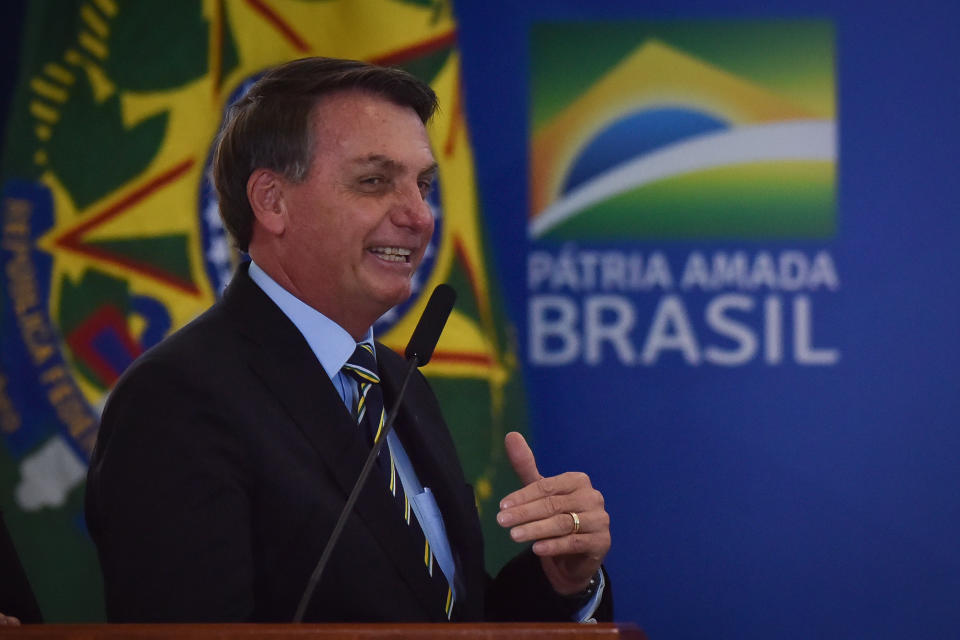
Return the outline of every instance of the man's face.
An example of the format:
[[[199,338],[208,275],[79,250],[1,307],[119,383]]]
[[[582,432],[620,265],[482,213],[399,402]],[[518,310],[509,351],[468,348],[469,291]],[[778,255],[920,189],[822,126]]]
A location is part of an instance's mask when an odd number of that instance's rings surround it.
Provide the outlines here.
[[[386,310],[411,296],[411,277],[419,264],[432,236],[434,220],[425,199],[436,176],[436,165],[423,123],[411,108],[402,107],[374,94],[349,90],[324,98],[314,109],[310,119],[314,136],[312,165],[304,182],[298,183],[283,182],[283,200],[288,221],[280,243],[279,262],[296,296],[340,324],[357,338]]]

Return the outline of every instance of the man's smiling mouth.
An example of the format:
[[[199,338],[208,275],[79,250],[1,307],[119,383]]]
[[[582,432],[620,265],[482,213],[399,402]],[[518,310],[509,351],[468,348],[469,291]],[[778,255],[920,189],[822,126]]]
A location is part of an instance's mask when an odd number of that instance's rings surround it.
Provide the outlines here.
[[[373,247],[368,250],[379,258],[387,261],[396,262],[401,262],[405,263],[409,262],[412,251],[409,249],[397,247]]]

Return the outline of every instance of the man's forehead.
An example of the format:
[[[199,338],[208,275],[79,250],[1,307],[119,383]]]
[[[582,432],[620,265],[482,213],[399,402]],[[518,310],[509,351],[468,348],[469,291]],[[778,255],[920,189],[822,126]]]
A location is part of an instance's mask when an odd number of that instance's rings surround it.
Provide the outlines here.
[[[355,117],[372,108],[380,111],[395,110],[399,113],[408,114],[423,124],[414,106],[399,103],[388,96],[371,90],[355,88],[345,88],[336,90],[317,98],[312,108],[311,113],[312,118],[322,120],[339,116]]]
[[[356,164],[387,164],[400,162],[399,156],[406,156],[406,152],[418,153],[422,151],[433,163],[433,155],[426,129],[413,107],[398,104],[385,97],[373,92],[358,90],[343,90],[320,99],[311,113],[311,128],[316,138],[318,153],[332,152],[348,156],[347,160]],[[391,144],[402,148],[389,149]]]

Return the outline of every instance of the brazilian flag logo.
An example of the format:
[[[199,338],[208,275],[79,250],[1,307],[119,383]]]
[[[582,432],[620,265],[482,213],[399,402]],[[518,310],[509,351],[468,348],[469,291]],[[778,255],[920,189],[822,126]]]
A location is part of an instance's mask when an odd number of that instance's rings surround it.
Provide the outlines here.
[[[835,236],[837,140],[832,24],[815,20],[773,21],[680,21],[537,25],[533,31],[530,164],[531,207],[528,228],[530,238],[563,242],[579,240],[827,239]]]
[[[266,68],[291,59],[315,55],[361,59],[405,68],[433,86],[443,106],[428,128],[439,165],[439,187],[431,202],[438,227],[409,301],[382,317],[375,329],[380,340],[401,352],[435,284],[447,281],[459,291],[459,300],[426,373],[437,391],[483,514],[492,569],[507,557],[507,542],[493,521],[496,499],[511,487],[512,475],[501,454],[506,415],[514,419],[525,414],[516,361],[487,263],[470,142],[460,92],[460,59],[451,7],[446,0],[372,0],[361,3],[333,0],[214,0],[170,3],[158,0],[38,0],[28,4],[17,85],[3,148],[0,236],[0,502],[48,620],[96,620],[102,616],[97,562],[82,522],[82,491],[87,461],[96,439],[100,410],[111,387],[132,360],[215,302],[238,260],[220,223],[215,197],[207,177],[212,145],[227,106]]]

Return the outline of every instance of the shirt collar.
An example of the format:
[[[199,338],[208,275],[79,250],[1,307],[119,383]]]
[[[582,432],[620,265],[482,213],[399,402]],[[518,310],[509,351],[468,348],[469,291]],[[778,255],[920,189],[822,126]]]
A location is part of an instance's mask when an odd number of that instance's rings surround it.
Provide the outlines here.
[[[354,352],[357,344],[348,332],[323,314],[308,305],[281,286],[255,263],[251,259],[249,271],[250,277],[293,323],[305,339],[329,378],[333,379]],[[360,342],[374,346],[372,326]]]

